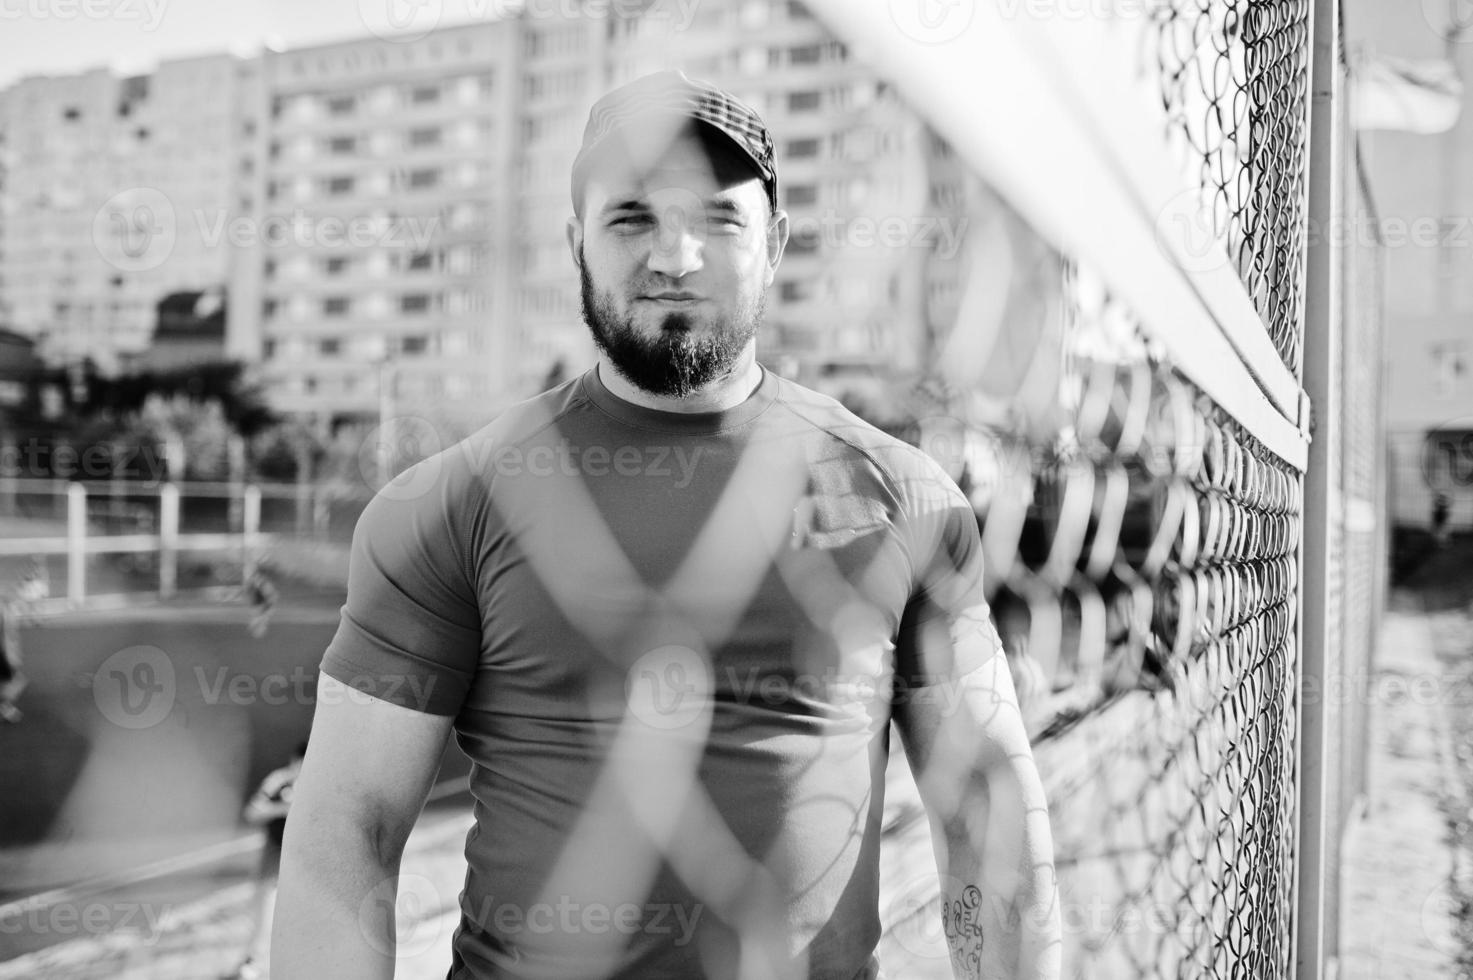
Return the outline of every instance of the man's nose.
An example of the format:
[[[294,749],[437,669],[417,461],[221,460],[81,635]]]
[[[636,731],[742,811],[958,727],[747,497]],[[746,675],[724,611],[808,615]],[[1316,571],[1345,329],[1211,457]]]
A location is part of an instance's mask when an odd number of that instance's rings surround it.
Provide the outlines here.
[[[705,227],[701,216],[679,207],[668,207],[660,214],[648,261],[649,269],[675,278],[698,270],[702,264],[702,253],[705,242]]]

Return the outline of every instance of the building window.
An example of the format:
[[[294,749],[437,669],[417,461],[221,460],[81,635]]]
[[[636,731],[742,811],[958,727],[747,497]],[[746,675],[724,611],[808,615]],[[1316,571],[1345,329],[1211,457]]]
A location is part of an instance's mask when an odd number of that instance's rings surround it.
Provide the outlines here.
[[[441,142],[441,130],[437,127],[424,127],[410,130],[408,140],[409,146],[418,148],[439,146]]]
[[[820,107],[821,99],[820,93],[815,91],[789,92],[787,102],[788,111],[795,112],[815,111]]]
[[[330,195],[338,196],[350,194],[354,187],[354,178],[347,176],[331,177],[327,184],[327,190]]]
[[[341,341],[337,338],[324,338],[319,341],[318,348],[320,354],[326,356],[335,356],[339,354],[341,346]]]
[[[798,184],[796,185],[788,185],[785,190],[785,201],[788,206],[814,205],[818,202],[818,190],[816,186],[811,184]]]
[[[1460,342],[1450,342],[1433,345],[1432,350],[1439,397],[1447,398],[1459,394],[1465,387],[1473,364],[1470,360],[1468,346]]]
[[[412,271],[418,271],[429,270],[433,268],[433,256],[427,252],[421,252],[411,256],[408,261],[407,268]]]
[[[342,316],[347,314],[349,307],[349,301],[347,297],[328,297],[323,300],[322,311],[324,316]]]
[[[430,306],[430,294],[418,293],[401,295],[400,302],[400,312],[405,313],[423,313],[428,311]]]
[[[276,341],[273,339],[266,339],[263,343],[263,358],[270,359],[274,357],[276,352]]]
[[[787,141],[785,152],[790,159],[799,159],[812,158],[818,155],[820,147],[820,141],[814,137]]]
[[[811,19],[811,14],[805,4],[798,0],[788,0],[787,5],[787,17],[791,20],[806,20]]]
[[[325,260],[325,271],[327,275],[334,276],[343,274],[346,270],[348,266],[348,260],[344,257],[331,257]]]
[[[796,302],[808,299],[810,295],[809,283],[801,280],[787,280],[780,284],[780,296],[783,301],[790,302]]]
[[[81,110],[74,106],[66,108],[63,112],[63,118],[67,121],[78,121],[81,117]]]
[[[823,49],[822,44],[810,44],[806,45],[796,46],[789,49],[789,63],[794,66],[809,66],[818,64],[822,61]]]
[[[439,86],[415,86],[410,93],[410,103],[415,104],[431,104],[439,101],[441,92]]]
[[[350,94],[334,96],[328,99],[327,108],[330,115],[337,116],[344,116],[352,113],[356,107],[356,97]]]
[[[428,338],[423,335],[410,335],[402,337],[400,348],[402,354],[424,354],[428,348]]]
[[[278,308],[278,300],[271,298],[263,299],[262,308],[262,314],[263,318],[268,320],[274,317]]]
[[[357,146],[357,141],[356,137],[348,136],[333,137],[329,142],[329,152],[335,155],[347,155],[356,152]]]
[[[416,189],[425,189],[432,188],[438,185],[440,180],[440,171],[435,168],[423,168],[410,171],[408,177],[408,187]]]

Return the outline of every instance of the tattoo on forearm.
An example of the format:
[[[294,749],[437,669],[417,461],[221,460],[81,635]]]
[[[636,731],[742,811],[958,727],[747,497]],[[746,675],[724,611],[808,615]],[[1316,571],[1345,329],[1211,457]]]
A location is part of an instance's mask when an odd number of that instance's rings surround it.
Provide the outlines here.
[[[980,968],[983,945],[983,934],[981,924],[982,897],[979,887],[969,885],[963,891],[959,900],[944,898],[942,904],[944,929],[953,962],[960,976],[970,978],[980,978]]]

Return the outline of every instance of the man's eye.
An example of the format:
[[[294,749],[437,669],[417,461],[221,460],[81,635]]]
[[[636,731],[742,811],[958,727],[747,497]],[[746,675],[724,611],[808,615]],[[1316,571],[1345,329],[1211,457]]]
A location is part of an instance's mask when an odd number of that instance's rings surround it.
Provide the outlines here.
[[[653,219],[648,215],[644,215],[636,214],[634,215],[625,215],[614,218],[610,223],[611,226],[618,227],[624,227],[648,224]]]

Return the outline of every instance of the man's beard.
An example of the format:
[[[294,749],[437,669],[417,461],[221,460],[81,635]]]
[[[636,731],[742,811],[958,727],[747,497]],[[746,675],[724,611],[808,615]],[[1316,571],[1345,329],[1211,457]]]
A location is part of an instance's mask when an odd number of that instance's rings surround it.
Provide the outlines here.
[[[761,323],[765,308],[765,293],[759,293],[754,303],[744,304],[734,316],[719,318],[710,335],[695,337],[691,317],[683,312],[670,312],[662,319],[658,336],[647,339],[634,328],[632,315],[620,316],[612,296],[595,288],[585,265],[580,267],[583,318],[591,332],[595,343],[621,375],[648,394],[684,398],[730,372]]]

